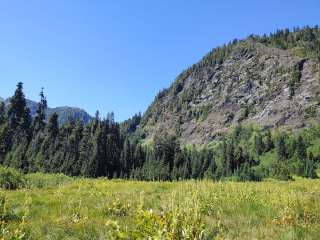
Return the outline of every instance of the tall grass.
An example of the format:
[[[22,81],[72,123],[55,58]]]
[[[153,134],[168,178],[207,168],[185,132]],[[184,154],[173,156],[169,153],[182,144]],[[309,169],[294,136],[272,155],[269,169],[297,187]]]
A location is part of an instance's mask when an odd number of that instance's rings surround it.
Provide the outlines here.
[[[63,177],[59,180],[51,176],[39,175],[36,182],[43,177],[49,181],[44,187],[34,183],[34,187],[21,189],[13,191],[3,190],[2,194],[5,198],[6,209],[16,217],[8,218],[2,226],[10,232],[18,231],[24,239],[173,239],[320,239],[320,180],[313,180],[299,179],[290,182],[272,181],[252,183],[198,181],[178,182],[169,183],[164,182],[111,181],[103,179],[72,179]],[[54,183],[50,185],[51,177]]]

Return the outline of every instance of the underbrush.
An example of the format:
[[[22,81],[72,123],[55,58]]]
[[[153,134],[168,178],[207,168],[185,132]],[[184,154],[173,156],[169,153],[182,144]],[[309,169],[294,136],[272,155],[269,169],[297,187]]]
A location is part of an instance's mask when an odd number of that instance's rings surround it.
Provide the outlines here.
[[[25,175],[25,187],[30,188],[43,188],[56,187],[64,184],[69,183],[74,179],[72,178],[62,174],[51,174],[35,173],[31,173],[33,174],[29,174]]]
[[[47,188],[59,186],[71,182],[73,178],[66,176],[62,174],[46,174],[40,173],[24,174],[17,170],[13,168],[0,166],[0,188],[8,190],[14,190],[24,188]]]
[[[0,187],[4,189],[11,190],[12,190],[24,187],[25,183],[25,179],[23,174],[17,170],[12,168],[4,167],[0,167]]]
[[[29,214],[30,206],[31,208],[31,203],[30,198],[27,199],[19,213],[13,211],[8,205],[8,201],[6,196],[0,193],[0,240],[25,240],[30,239],[29,230],[28,226],[26,221]]]
[[[143,197],[139,205],[133,212],[133,216],[132,216],[135,228],[129,230],[123,227],[121,227],[117,221],[107,220],[106,225],[108,232],[108,238],[113,239],[192,239],[196,240],[209,239],[210,231],[206,227],[204,216],[201,213],[197,193],[195,193],[191,196],[186,196],[182,202],[180,198],[176,198],[176,192],[171,195],[171,201],[167,202],[167,206],[163,209],[159,210],[153,209],[146,209],[143,202]]]

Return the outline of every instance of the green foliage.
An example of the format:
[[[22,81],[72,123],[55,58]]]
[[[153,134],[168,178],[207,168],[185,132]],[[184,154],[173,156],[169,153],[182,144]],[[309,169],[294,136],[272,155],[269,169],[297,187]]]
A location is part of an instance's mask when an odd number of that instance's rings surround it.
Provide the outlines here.
[[[210,104],[200,107],[197,113],[197,119],[200,119],[202,121],[206,120],[209,114],[211,109],[212,109],[212,104]]]
[[[240,122],[248,118],[248,117],[250,113],[250,108],[247,106],[246,106],[242,108],[240,114],[238,121]]]
[[[34,130],[36,133],[41,130],[43,130],[45,127],[46,112],[47,108],[47,101],[45,95],[44,97],[43,87],[40,93],[40,98],[41,98],[39,103],[38,104],[38,108],[36,112],[37,115],[36,116],[33,123],[34,127],[33,125]]]
[[[131,206],[130,204],[121,202],[120,199],[115,199],[115,200],[108,204],[108,205],[104,211],[107,216],[116,216],[120,217],[127,216],[129,212]]]
[[[317,115],[317,106],[313,105],[311,106],[310,106],[305,110],[306,116],[305,114],[305,118],[315,118]]]
[[[7,202],[7,197],[1,193],[0,198],[0,237],[1,239],[16,240],[25,240],[30,239],[29,230],[26,225],[26,218],[28,217],[30,206],[30,201],[29,197],[24,204],[21,212],[21,216],[16,214],[12,209]],[[14,227],[11,226],[13,225]]]
[[[31,173],[33,174],[29,174],[25,175],[25,187],[30,189],[37,188],[41,189],[42,188],[50,188],[59,186],[63,185],[72,181],[72,178],[62,174],[51,174],[35,173]]]
[[[139,115],[120,125],[114,122],[114,113],[109,113],[106,120],[101,120],[99,114],[89,124],[85,125],[79,121],[75,122],[71,117],[66,124],[59,126],[57,114],[52,114],[47,124],[44,120],[44,113],[47,103],[42,90],[37,115],[31,125],[25,125],[25,113],[29,111],[26,106],[21,82],[16,89],[15,96],[11,98],[11,106],[8,116],[4,113],[0,114],[0,160],[4,165],[20,169],[25,173],[30,172],[63,173],[70,176],[98,177],[134,179],[153,181],[169,181],[187,179],[231,179],[239,181],[259,181],[263,178],[272,177],[279,179],[289,179],[292,174],[313,178],[317,177],[316,171],[320,156],[318,151],[313,155],[307,155],[307,148],[311,148],[316,139],[320,139],[320,128],[311,127],[309,131],[304,131],[300,134],[281,132],[272,133],[268,130],[264,130],[252,125],[245,127],[238,125],[216,143],[202,146],[182,146],[179,140],[179,129],[168,131],[161,129],[156,132],[152,141],[148,144],[141,144],[141,137],[132,135],[141,119]],[[270,153],[276,153],[275,158],[265,164],[264,157]],[[41,187],[41,183],[34,178],[30,178],[29,185]],[[251,107],[247,106],[244,118],[248,116]],[[221,50],[221,56],[230,50]],[[43,187],[48,184],[43,180]],[[299,66],[295,69],[301,69],[301,61]],[[203,112],[197,112],[205,115],[205,107]]]
[[[167,182],[144,182],[117,180],[95,179],[81,179],[75,178],[66,184],[48,188],[36,189],[26,189],[14,191],[3,191],[0,198],[1,238],[6,239],[119,239],[172,239],[176,240],[192,239],[284,239],[289,236],[295,239],[317,239],[320,231],[319,179],[298,179],[289,182],[265,181],[258,183],[247,182],[243,183],[231,182],[195,181]]]
[[[151,209],[147,210],[139,209],[137,213],[137,229],[134,234],[136,239],[145,239],[149,238],[156,239],[194,239],[196,240],[205,239],[205,226],[204,221],[200,213],[199,206],[194,206],[191,202],[188,204],[193,206],[185,206],[182,209],[179,205],[171,206],[169,210],[165,212],[159,213],[156,212]],[[194,202],[194,198],[189,200]]]
[[[289,87],[290,95],[289,94],[290,100],[295,94],[295,90],[300,82],[302,74],[301,72],[303,68],[303,65],[305,60],[303,60],[294,65],[292,72],[292,75],[289,83]]]
[[[20,188],[24,186],[25,184],[25,180],[23,174],[16,170],[12,168],[4,167],[0,166],[0,187],[4,189],[12,190]]]
[[[31,120],[30,109],[27,107],[26,102],[25,96],[23,92],[23,83],[19,82],[17,85],[17,88],[15,92],[13,97],[10,100],[10,102],[8,112],[8,117],[10,126],[13,130],[17,130],[17,133],[22,133],[27,134],[29,130],[31,124]]]
[[[287,154],[288,154],[286,145],[285,141],[286,139],[286,135],[284,133],[280,133],[280,136],[278,137],[276,147],[278,158],[279,161],[285,161],[283,160],[287,159]]]
[[[288,166],[282,162],[278,161],[276,161],[272,163],[270,170],[271,176],[278,180],[286,181],[291,180],[292,180],[292,175],[291,177],[290,171]]]
[[[137,114],[136,114],[131,118],[129,118],[129,119],[125,121],[120,124],[121,135],[125,137],[126,136],[130,136],[134,134],[136,132],[137,128],[141,121],[142,115],[141,117],[141,113]]]
[[[256,36],[255,40],[265,44],[271,46],[283,49],[292,49],[295,54],[299,57],[303,58],[310,57],[318,61],[318,56],[320,56],[320,50],[319,46],[320,40],[320,29],[316,26],[312,28],[308,26],[302,28],[294,28],[292,32],[287,29],[283,30],[278,30],[274,33],[267,36],[260,37]]]

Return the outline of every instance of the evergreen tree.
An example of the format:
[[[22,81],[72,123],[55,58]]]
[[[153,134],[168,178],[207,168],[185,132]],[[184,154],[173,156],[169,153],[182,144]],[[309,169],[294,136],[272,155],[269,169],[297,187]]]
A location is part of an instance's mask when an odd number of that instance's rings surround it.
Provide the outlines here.
[[[85,138],[82,140],[80,149],[81,149],[80,157],[80,161],[82,161],[83,162],[81,171],[83,176],[88,177],[96,177],[101,176],[101,171],[99,171],[99,167],[100,167],[103,155],[102,151],[101,140],[101,124],[98,124],[98,126],[94,134],[91,138],[89,138],[87,143],[84,142]],[[84,149],[84,144],[88,144],[86,145],[91,147],[89,148]],[[89,158],[85,159],[84,158],[84,157],[88,157]],[[86,138],[87,134],[85,134]]]
[[[202,168],[201,162],[199,161],[201,161],[194,147],[193,147],[191,151],[191,178],[196,179],[200,178],[201,166]]]
[[[184,152],[184,157],[183,172],[182,177],[183,175],[183,179],[190,179],[192,175],[192,171],[191,164],[190,154],[189,154],[187,149],[184,149],[183,154]]]
[[[264,149],[264,145],[261,134],[260,135],[259,133],[255,135],[254,138],[254,146],[255,152],[257,155],[261,155],[263,153]]]
[[[227,144],[225,140],[223,142],[219,144],[217,151],[218,155],[217,161],[217,165],[216,174],[218,178],[222,178],[221,177],[227,176],[228,168],[229,167],[227,161]]]
[[[34,130],[36,133],[42,130],[44,130],[46,122],[45,124],[45,122],[47,106],[47,101],[45,96],[44,95],[43,87],[40,93],[40,102],[38,103],[38,107],[36,113],[36,115],[34,121]]]
[[[203,152],[204,156],[204,160],[202,172],[202,177],[208,179],[212,179],[215,177],[216,165],[214,157],[214,153],[213,153],[212,149],[205,148]]]
[[[58,136],[59,132],[58,113],[57,115],[57,113],[53,113],[49,118],[48,124],[47,127],[47,132],[50,137],[54,139]]]
[[[287,159],[287,153],[285,140],[285,136],[284,134],[280,134],[277,144],[277,149],[278,159],[282,161]]]
[[[6,113],[5,104],[4,102],[0,102],[0,126],[4,124],[6,121]]]
[[[123,149],[121,153],[121,160],[120,158],[121,166],[121,174],[120,176],[124,178],[128,178],[129,177],[131,168],[133,164],[133,154],[131,145],[129,140],[126,137],[124,144]]]
[[[27,151],[30,139],[31,133],[31,120],[32,122],[30,111],[26,104],[26,100],[23,91],[23,85],[20,81],[17,86],[14,96],[10,100],[8,112],[8,117],[10,137],[10,153],[6,155],[4,163],[9,166],[22,169],[23,171],[27,171],[28,167],[28,161],[25,155]]]
[[[154,135],[154,152],[157,159],[158,161],[163,160],[169,166],[169,170],[171,173],[173,166],[175,150],[179,144],[175,135],[166,132],[160,133],[160,132]]]
[[[13,130],[17,130],[19,128],[27,133],[30,129],[31,119],[30,110],[27,106],[25,96],[23,92],[23,83],[19,82],[16,90],[13,97],[10,100],[10,102],[8,112],[8,116],[10,128]]]
[[[229,176],[233,173],[236,168],[236,164],[234,152],[234,143],[235,142],[231,141],[226,145],[226,155],[225,164],[226,162],[225,169],[225,176]]]
[[[83,123],[79,120],[76,124],[71,126],[73,129],[71,130],[71,134],[68,136],[65,147],[64,162],[63,160],[62,170],[65,174],[75,176],[80,175],[81,169],[81,165],[79,159],[79,148],[80,142],[82,138],[83,128]]]
[[[264,147],[265,145],[265,152],[267,152],[274,148],[274,146],[271,133],[270,129],[268,129],[266,133]]]
[[[0,164],[3,164],[4,162],[5,157],[8,151],[9,151],[10,145],[9,129],[8,124],[7,122],[3,122],[0,126]]]
[[[6,115],[5,105],[4,102],[0,102],[0,164],[3,164],[5,156],[7,152],[10,145],[9,133],[7,116]]]
[[[103,161],[101,167],[107,174],[108,178],[116,177],[120,175],[120,167],[121,169],[120,159],[122,144],[120,135],[120,131],[119,124],[115,123],[111,123],[107,120],[104,125],[103,135],[104,139],[105,153],[105,158],[104,156],[105,161]]]
[[[93,154],[93,145],[94,147],[93,139],[94,133],[91,128],[93,128],[93,124],[92,123],[86,127],[85,128],[83,132],[83,136],[80,143],[79,150],[79,161],[81,165],[81,175],[87,177],[91,177],[91,170],[93,167],[91,166],[91,162],[89,162]]]
[[[142,147],[141,144],[137,144],[135,147],[134,154],[134,160],[132,168],[133,169],[137,168],[141,168],[143,165],[145,161],[145,152]]]
[[[315,161],[314,157],[312,153],[309,153],[309,155],[306,161],[305,167],[305,171],[304,176],[310,178],[316,178],[318,177],[316,173],[316,170]]]
[[[171,179],[176,180],[178,180],[182,178],[183,176],[183,164],[184,160],[182,152],[180,148],[181,147],[177,145],[175,151],[174,157],[174,161],[173,166]]]
[[[302,136],[300,135],[298,138],[296,146],[296,149],[297,155],[300,161],[304,162],[306,160],[307,156],[307,147]]]

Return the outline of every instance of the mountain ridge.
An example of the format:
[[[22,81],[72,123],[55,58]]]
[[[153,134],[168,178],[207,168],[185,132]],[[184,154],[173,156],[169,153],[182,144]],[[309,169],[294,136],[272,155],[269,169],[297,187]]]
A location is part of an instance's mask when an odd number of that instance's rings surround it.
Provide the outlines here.
[[[51,114],[56,113],[59,115],[58,122],[59,120],[60,125],[66,124],[70,117],[76,121],[79,120],[83,122],[84,124],[88,124],[89,122],[92,118],[86,111],[78,107],[62,106],[58,107],[51,108],[49,106],[46,113],[48,119]],[[34,101],[27,99],[26,98],[27,104],[27,105],[30,109],[31,113],[31,115],[33,118],[36,114],[38,103]],[[0,101],[1,101],[5,102],[6,106],[8,106],[10,98],[4,99],[0,97]]]
[[[162,91],[158,94],[145,113],[138,128],[138,133],[148,139],[153,137],[157,132],[168,131],[178,135],[182,142],[199,144],[206,143],[218,138],[222,135],[231,127],[238,124],[249,124],[254,123],[266,128],[276,128],[297,129],[319,121],[320,85],[320,32],[318,27],[313,28],[307,27],[302,29],[297,29],[291,32],[287,30],[280,30],[273,34],[261,37],[253,35],[244,40],[235,40],[226,45],[216,48],[210,52],[200,61],[181,73],[169,88]]]

